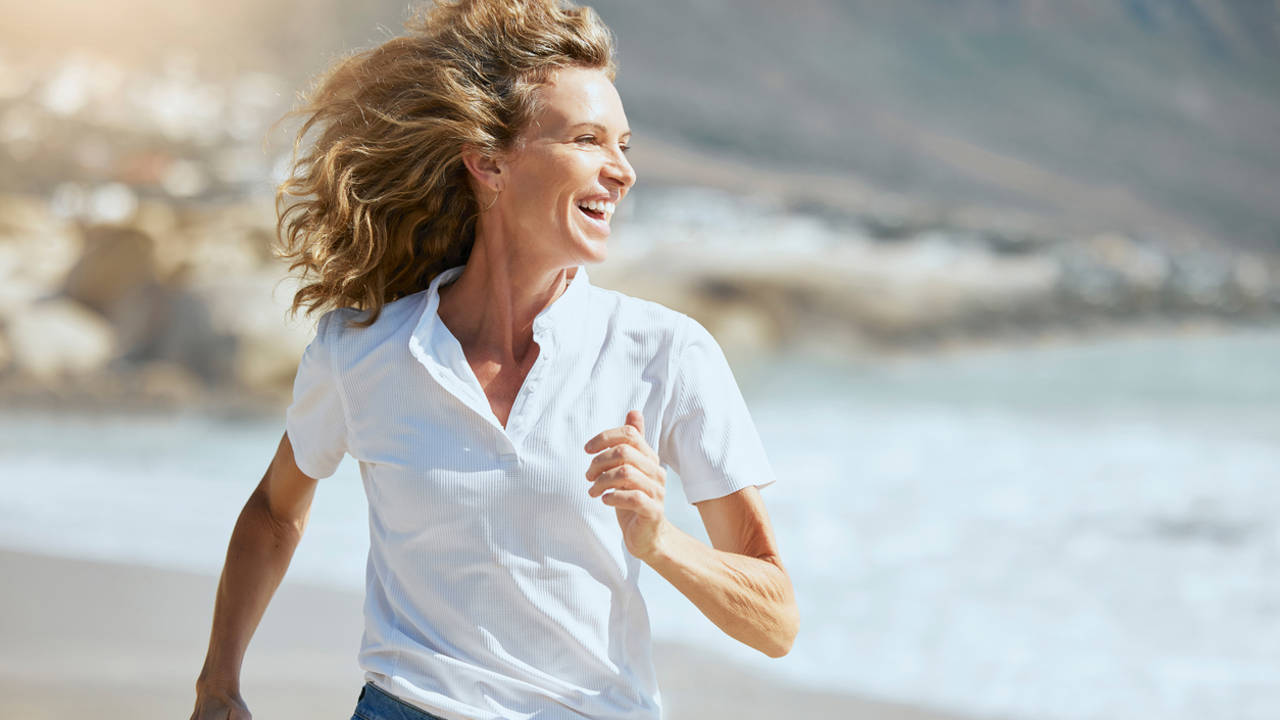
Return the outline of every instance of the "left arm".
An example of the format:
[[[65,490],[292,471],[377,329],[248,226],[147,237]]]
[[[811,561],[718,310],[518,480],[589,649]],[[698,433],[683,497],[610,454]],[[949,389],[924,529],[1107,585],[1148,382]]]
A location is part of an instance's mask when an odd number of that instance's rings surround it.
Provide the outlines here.
[[[596,454],[587,473],[590,495],[615,508],[628,550],[657,571],[696,605],[702,613],[728,635],[774,658],[789,653],[798,629],[798,612],[791,581],[782,564],[765,507],[756,487],[752,485],[728,495],[696,503],[713,548],[679,530],[665,518],[664,507],[666,473],[660,466],[657,454],[644,440],[642,414],[633,410],[628,415],[626,425],[602,432],[585,445],[586,452]]]
[[[798,611],[791,581],[781,561],[762,499],[756,486],[750,486],[726,496],[696,503],[713,546],[709,547],[676,527],[663,518],[651,553],[641,558],[693,602],[705,616],[730,636],[774,658],[785,656],[791,648],[798,630]]]

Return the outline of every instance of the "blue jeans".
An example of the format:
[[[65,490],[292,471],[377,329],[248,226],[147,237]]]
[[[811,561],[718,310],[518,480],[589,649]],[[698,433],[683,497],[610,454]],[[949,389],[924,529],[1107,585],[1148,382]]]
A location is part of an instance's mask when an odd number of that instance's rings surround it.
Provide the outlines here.
[[[371,683],[366,683],[360,693],[352,720],[444,720],[443,718],[408,704],[394,697]]]

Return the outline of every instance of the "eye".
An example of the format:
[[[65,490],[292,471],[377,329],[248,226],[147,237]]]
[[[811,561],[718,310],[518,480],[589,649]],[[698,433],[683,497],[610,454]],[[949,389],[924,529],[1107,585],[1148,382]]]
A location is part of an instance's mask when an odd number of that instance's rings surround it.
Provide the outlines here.
[[[575,142],[579,143],[594,144],[596,140],[595,136],[591,135],[586,135],[575,138]]]
[[[623,153],[627,152],[631,149],[631,145],[628,143],[620,143],[619,147]]]

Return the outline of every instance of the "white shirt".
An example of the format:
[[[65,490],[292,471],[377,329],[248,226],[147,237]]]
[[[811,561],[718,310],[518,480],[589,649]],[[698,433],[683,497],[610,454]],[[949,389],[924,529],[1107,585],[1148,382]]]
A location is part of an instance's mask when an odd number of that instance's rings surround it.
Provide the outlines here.
[[[567,289],[535,318],[532,333],[540,349],[503,429],[457,341],[438,316],[439,287],[462,273],[460,265],[438,275],[426,290],[388,304],[370,328],[348,327],[343,321],[361,314],[347,308],[324,314],[300,364],[285,423],[299,469],[316,479],[331,476],[345,452],[358,459],[369,506],[370,536],[364,634],[359,659],[367,679],[404,701],[451,720],[649,720],[661,717],[661,699],[653,668],[648,614],[637,584],[643,563],[627,551],[613,508],[588,495],[586,441],[606,429],[621,426],[631,408],[643,412],[647,441],[681,481],[691,504],[774,482],[774,475],[726,358],[711,334],[694,319],[661,305],[591,285],[581,265]]]

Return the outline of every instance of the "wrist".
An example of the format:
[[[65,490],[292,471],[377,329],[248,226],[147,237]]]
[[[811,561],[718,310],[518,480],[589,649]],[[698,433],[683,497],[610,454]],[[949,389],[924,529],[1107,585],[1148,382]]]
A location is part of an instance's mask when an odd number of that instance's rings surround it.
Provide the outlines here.
[[[202,695],[225,696],[239,696],[239,679],[234,675],[226,673],[220,673],[206,670],[201,672],[196,682],[197,693]]]
[[[670,558],[673,535],[678,529],[664,517],[660,522],[654,537],[654,540],[649,552],[639,559],[652,566]]]

